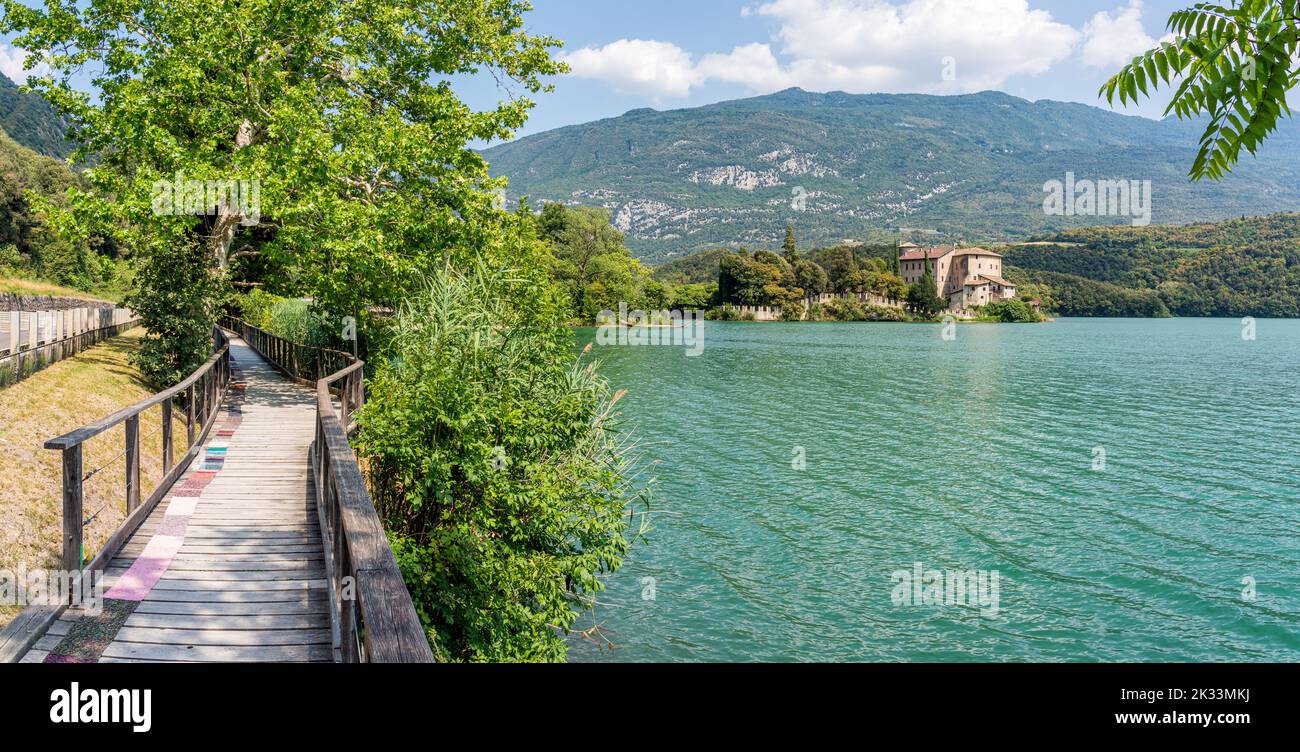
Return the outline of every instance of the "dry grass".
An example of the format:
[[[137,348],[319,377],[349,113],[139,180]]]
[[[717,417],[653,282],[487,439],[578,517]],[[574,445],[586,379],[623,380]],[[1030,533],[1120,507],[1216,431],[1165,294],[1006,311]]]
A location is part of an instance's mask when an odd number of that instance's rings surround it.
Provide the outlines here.
[[[65,361],[61,361],[0,392],[0,569],[15,570],[20,564],[29,567],[57,567],[61,549],[61,453],[43,448],[43,442],[142,400],[152,393],[128,361],[129,354],[140,346],[143,329],[134,329]],[[98,514],[83,533],[87,562],[125,518],[124,426],[119,425],[83,445],[84,473],[104,468],[84,482],[85,518]],[[142,499],[151,492],[161,478],[161,406],[155,406],[141,415]],[[174,411],[175,456],[179,458],[187,449],[183,410]],[[0,626],[9,621],[20,609],[0,604]]]
[[[54,284],[18,278],[0,277],[0,293],[8,293],[32,296],[50,296],[74,298],[84,300],[98,301],[103,299],[82,291]]]

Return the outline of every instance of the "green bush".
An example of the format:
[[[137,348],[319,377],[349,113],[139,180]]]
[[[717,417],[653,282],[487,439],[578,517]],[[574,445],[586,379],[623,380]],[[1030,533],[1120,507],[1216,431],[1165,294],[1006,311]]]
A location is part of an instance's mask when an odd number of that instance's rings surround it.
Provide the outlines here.
[[[865,308],[856,300],[849,298],[836,298],[823,305],[824,315],[829,321],[863,321],[867,320]]]
[[[284,299],[259,289],[255,288],[245,293],[235,295],[229,303],[234,309],[235,315],[254,326],[265,329],[269,326],[270,312],[271,307]]]
[[[906,321],[910,318],[906,312],[899,309],[870,305],[864,305],[858,300],[851,298],[836,298],[821,306],[821,313],[818,320],[848,322],[879,321],[892,321],[897,322]]]
[[[334,347],[339,342],[334,333],[342,331],[342,321],[332,323],[326,315],[314,308],[310,301],[299,299],[280,299],[271,304],[265,314],[265,329],[271,333],[293,342],[318,347]]]
[[[684,284],[669,287],[670,298],[668,307],[675,310],[702,310],[708,308],[717,291],[717,284]]]
[[[22,262],[22,256],[14,244],[10,243],[4,245],[0,245],[0,272],[7,274],[13,274],[19,267]]]
[[[1004,301],[996,301],[983,306],[980,312],[984,316],[1008,323],[1034,323],[1042,320],[1041,314],[1024,301],[1019,299],[1012,299]]]
[[[362,412],[358,451],[365,462],[376,505],[436,655],[443,659],[474,661],[555,661],[566,657],[566,633],[602,588],[601,574],[615,571],[643,526],[632,528],[635,510],[649,500],[649,488],[629,481],[637,475],[636,459],[621,442],[613,406],[618,400],[592,366],[574,360],[571,332],[559,324],[562,309],[545,290],[545,280],[520,281],[480,263],[468,273],[447,270],[403,305],[392,321],[387,358],[378,362]]]

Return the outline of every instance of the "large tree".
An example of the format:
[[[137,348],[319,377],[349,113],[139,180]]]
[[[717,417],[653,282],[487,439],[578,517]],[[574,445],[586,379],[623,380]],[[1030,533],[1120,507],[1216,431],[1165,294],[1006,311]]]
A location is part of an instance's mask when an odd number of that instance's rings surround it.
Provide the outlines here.
[[[569,295],[573,314],[583,321],[593,321],[602,310],[615,310],[620,302],[634,309],[644,305],[650,308],[662,307],[662,294],[652,295],[653,300],[648,300],[646,295],[650,272],[627,250],[623,234],[611,224],[609,210],[601,207],[581,206],[570,208],[556,202],[544,205],[538,221],[543,238],[549,241],[552,257],[552,277]]]
[[[1110,103],[1134,101],[1164,86],[1178,86],[1165,112],[1183,118],[1209,116],[1209,121],[1200,140],[1200,149],[1189,171],[1193,179],[1222,177],[1236,163],[1243,147],[1252,154],[1275,129],[1282,114],[1291,115],[1285,95],[1300,79],[1298,28],[1300,24],[1300,0],[1244,0],[1231,6],[1203,2],[1170,15],[1167,26],[1173,37],[1137,57],[1103,85],[1100,92]]]
[[[456,76],[487,70],[523,95],[545,90],[547,76],[563,70],[549,55],[557,41],[525,32],[521,16],[530,6],[519,0],[216,0],[202,4],[157,0],[48,0],[45,10],[31,8],[16,0],[0,0],[5,11],[0,30],[17,33],[13,44],[30,52],[29,67],[42,62],[53,74],[29,82],[65,114],[81,147],[74,158],[94,161],[90,190],[73,196],[73,210],[53,217],[69,237],[107,231],[131,247],[205,264],[218,279],[233,259],[258,253],[268,274],[280,275],[339,315],[373,304],[394,305],[424,270],[444,261],[482,254],[508,264],[513,222],[501,209],[484,161],[467,143],[504,138],[523,123],[532,100],[514,94],[493,108],[477,112],[458,98],[451,83]],[[258,181],[260,212],[245,211],[247,206],[185,206],[181,216],[157,211],[158,186],[181,179]],[[203,356],[158,339],[154,344],[180,370]],[[88,74],[95,96],[73,85]],[[157,264],[169,269],[177,258]]]

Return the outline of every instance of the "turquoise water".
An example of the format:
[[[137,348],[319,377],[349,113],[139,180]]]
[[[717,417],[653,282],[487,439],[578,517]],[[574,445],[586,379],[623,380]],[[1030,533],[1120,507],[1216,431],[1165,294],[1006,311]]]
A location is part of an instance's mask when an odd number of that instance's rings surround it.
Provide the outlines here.
[[[1293,441],[1300,409],[1300,321],[1259,320],[1256,341],[1243,341],[1241,321],[1224,319],[1065,319],[1046,325],[961,325],[947,342],[939,326],[896,324],[764,324],[707,322],[702,357],[665,347],[596,347],[610,381],[630,394],[621,405],[658,465],[659,495],[651,537],[609,581],[596,616],[615,648],[603,651],[579,641],[570,652],[573,661],[1251,661],[1300,659],[1300,450]],[[932,569],[997,573],[997,615],[974,606],[895,603],[893,572]]]

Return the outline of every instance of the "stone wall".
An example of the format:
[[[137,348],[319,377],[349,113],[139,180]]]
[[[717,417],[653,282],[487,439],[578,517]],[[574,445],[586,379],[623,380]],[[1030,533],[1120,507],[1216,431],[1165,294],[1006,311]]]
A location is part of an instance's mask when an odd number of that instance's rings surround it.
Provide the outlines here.
[[[781,321],[782,307],[772,306],[727,306],[737,313],[738,318],[747,319],[751,316],[753,320],[762,322]]]
[[[805,299],[805,307],[811,307],[811,305],[824,305],[840,298],[848,298],[853,299],[865,305],[903,310],[904,306],[903,302],[899,300],[893,300],[871,293],[852,293],[840,295],[825,293],[817,296],[811,296]]]

